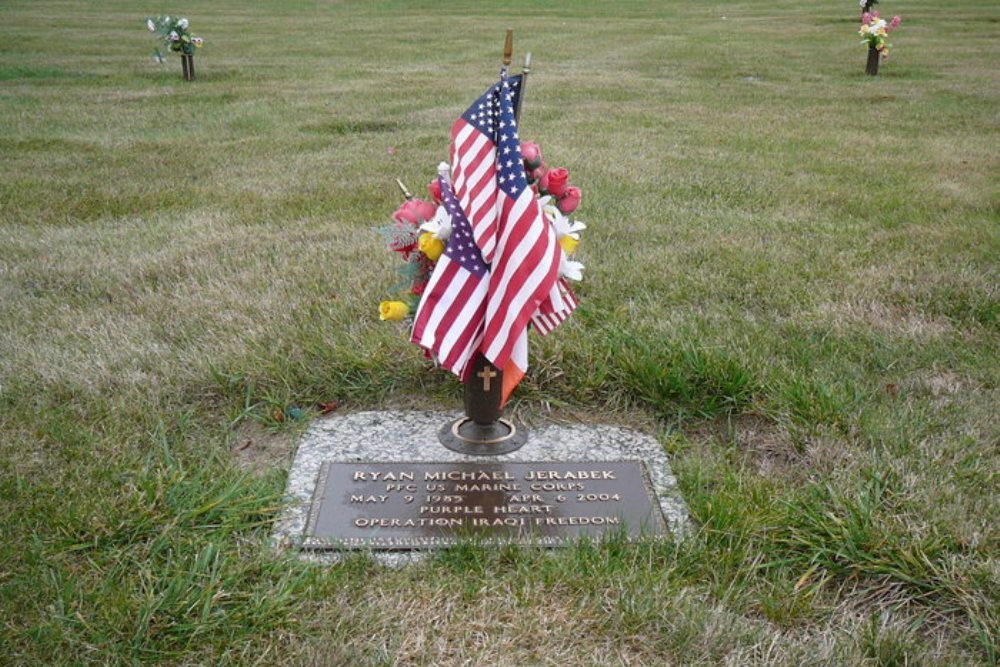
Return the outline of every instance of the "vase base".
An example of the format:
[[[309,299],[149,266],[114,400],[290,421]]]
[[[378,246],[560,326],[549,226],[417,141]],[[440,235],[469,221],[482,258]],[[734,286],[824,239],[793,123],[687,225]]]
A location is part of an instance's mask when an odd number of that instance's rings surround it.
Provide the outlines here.
[[[523,426],[519,428],[509,420],[501,419],[485,425],[465,417],[442,426],[438,434],[439,440],[446,448],[462,454],[478,456],[494,456],[515,452],[527,442],[528,432]]]

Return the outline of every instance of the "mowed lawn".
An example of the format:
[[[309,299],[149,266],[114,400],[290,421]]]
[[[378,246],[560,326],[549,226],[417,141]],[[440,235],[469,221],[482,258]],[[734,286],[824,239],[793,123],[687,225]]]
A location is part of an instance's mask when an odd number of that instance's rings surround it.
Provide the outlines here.
[[[258,2],[184,3],[7,0],[0,8],[0,664],[685,665],[994,665],[998,659],[998,377],[1000,5],[987,2],[882,1],[880,10],[904,15],[879,77],[865,77],[856,2]],[[457,380],[431,368],[398,324],[378,322],[377,303],[392,294],[398,266],[375,231],[401,202],[394,178],[421,192],[447,154],[449,124],[494,80],[506,27],[515,29],[515,56],[535,55],[520,131],[584,190],[581,308],[548,339],[532,339],[532,368],[511,405],[519,417],[635,425],[655,433],[670,455],[693,516],[695,534],[683,541],[628,545],[613,541],[557,550],[455,548],[408,569],[385,569],[362,555],[329,569],[305,564],[268,546],[296,436],[325,402],[341,410],[457,407],[462,395]],[[185,83],[176,57],[157,66],[145,17],[182,11],[206,43],[196,56],[197,81]]]

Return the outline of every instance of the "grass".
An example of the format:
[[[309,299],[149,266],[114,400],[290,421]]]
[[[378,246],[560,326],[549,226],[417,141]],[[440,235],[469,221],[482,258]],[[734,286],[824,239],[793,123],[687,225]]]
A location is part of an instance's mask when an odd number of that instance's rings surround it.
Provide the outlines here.
[[[997,425],[998,377],[997,7],[917,0],[882,11],[904,15],[891,60],[876,79],[865,77],[854,4],[625,2],[560,4],[231,2],[175,7],[116,2],[7,2],[0,31],[0,605],[0,661],[12,664],[996,664],[998,657]],[[398,205],[394,177],[418,190],[445,155],[448,125],[494,76],[504,27],[536,61],[525,105],[524,131],[584,189],[581,307],[559,334],[532,343],[532,368],[512,408],[527,419],[584,417],[653,428],[669,451],[698,530],[684,543],[583,545],[562,551],[451,549],[418,566],[393,572],[361,556],[324,570],[267,550],[269,527],[280,507],[289,444],[302,423],[276,420],[290,407],[338,401],[342,410],[458,404],[458,383],[428,368],[399,328],[376,321],[375,306],[396,277],[374,231]],[[176,60],[158,68],[142,21],[148,13],[186,11],[206,45],[196,58],[199,79],[185,84]]]

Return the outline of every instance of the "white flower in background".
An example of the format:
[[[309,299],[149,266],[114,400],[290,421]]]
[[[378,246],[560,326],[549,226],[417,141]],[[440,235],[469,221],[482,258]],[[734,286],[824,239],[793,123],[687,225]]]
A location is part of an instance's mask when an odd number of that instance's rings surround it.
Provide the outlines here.
[[[156,28],[154,21],[151,19],[147,19],[146,23],[147,27],[150,32],[155,32]]]
[[[169,36],[171,41],[179,41],[180,37],[178,33],[176,31],[172,31]]]
[[[169,24],[171,20],[169,16],[165,16],[163,19],[163,23],[165,24]]]
[[[870,32],[876,33],[880,30],[886,28],[887,22],[883,19],[879,19],[870,24],[869,28]]]
[[[439,205],[434,218],[420,225],[419,229],[423,231],[431,233],[436,238],[446,242],[449,238],[452,230],[451,216],[443,205]]]
[[[563,254],[560,261],[559,272],[560,277],[566,278],[570,280],[578,281],[582,281],[582,271],[585,267],[582,263],[568,259],[565,254]]]
[[[182,29],[187,29],[189,24],[189,20],[185,18],[181,18],[178,22],[178,26]]]

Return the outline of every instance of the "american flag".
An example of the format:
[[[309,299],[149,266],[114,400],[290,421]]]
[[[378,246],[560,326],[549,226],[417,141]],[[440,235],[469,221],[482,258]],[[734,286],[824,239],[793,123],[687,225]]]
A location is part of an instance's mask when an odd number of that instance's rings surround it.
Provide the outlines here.
[[[497,158],[492,170],[497,186],[497,243],[491,266],[482,352],[489,361],[499,368],[522,375],[527,366],[526,354],[514,352],[526,349],[526,334],[528,323],[542,304],[555,298],[559,301],[549,310],[562,310],[563,302],[556,289],[559,266],[562,252],[551,226],[544,216],[533,191],[529,188],[524,169],[516,120],[514,116],[515,96],[520,81],[503,80],[498,86],[493,116],[496,120],[495,137]],[[507,368],[512,356],[516,368]]]
[[[439,176],[442,202],[451,217],[452,230],[445,250],[438,260],[431,278],[423,294],[415,319],[411,341],[430,351],[443,367],[463,377],[466,366],[480,344],[485,313],[489,270],[474,240],[472,228],[447,180]]]
[[[419,305],[411,340],[433,353],[442,366],[462,376],[472,356],[479,350],[492,364],[504,370],[504,401],[527,369],[527,328],[530,320],[544,335],[566,319],[577,303],[566,282],[557,279],[562,250],[526,179],[514,111],[522,80],[521,75],[502,79],[478,98],[452,126],[450,151],[453,188],[442,178],[442,201],[453,218],[452,235]]]

